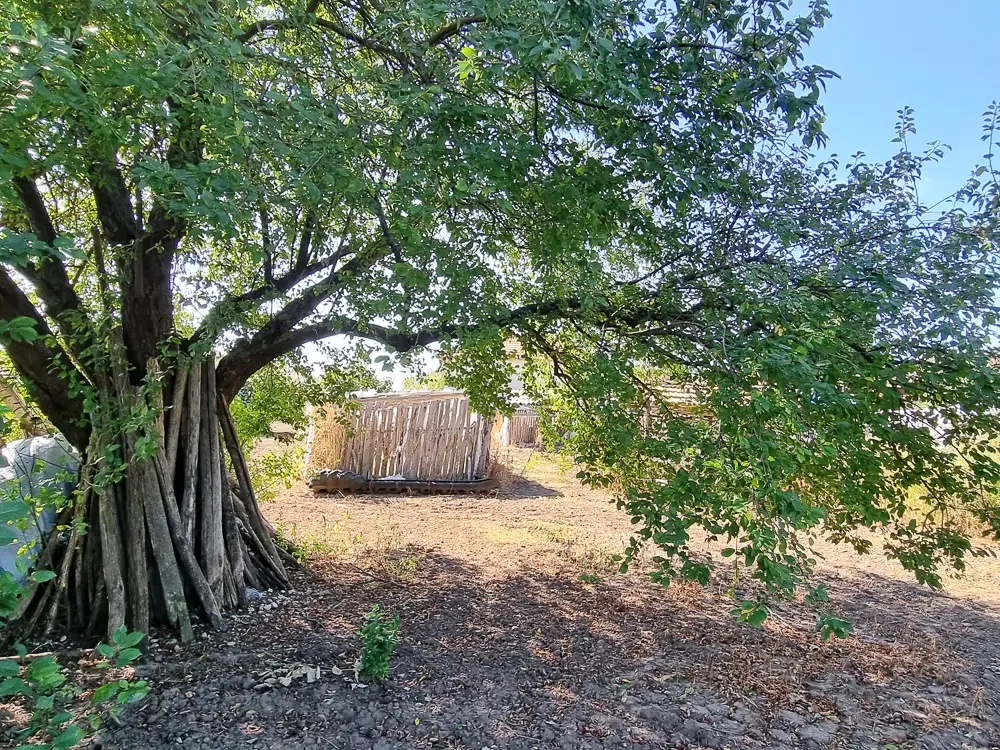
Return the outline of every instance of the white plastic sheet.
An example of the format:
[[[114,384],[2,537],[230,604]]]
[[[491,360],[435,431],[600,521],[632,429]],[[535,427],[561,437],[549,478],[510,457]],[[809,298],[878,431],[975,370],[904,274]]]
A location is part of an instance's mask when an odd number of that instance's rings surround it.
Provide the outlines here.
[[[0,527],[0,540],[15,536],[17,541],[0,547],[0,570],[10,571],[18,581],[23,581],[38,555],[41,540],[54,524],[57,513],[54,500],[67,498],[75,490],[80,465],[78,454],[60,434],[54,437],[41,437],[12,441],[0,451]],[[8,522],[12,519],[27,518],[27,527],[23,529]]]

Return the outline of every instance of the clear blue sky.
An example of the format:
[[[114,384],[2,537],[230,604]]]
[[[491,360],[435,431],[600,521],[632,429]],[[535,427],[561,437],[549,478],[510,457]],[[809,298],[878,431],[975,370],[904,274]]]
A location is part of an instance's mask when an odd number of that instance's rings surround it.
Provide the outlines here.
[[[960,186],[986,150],[981,137],[981,113],[992,100],[1000,98],[1000,0],[828,0],[833,16],[817,34],[806,53],[807,62],[835,70],[842,78],[831,82],[822,101],[827,112],[828,150],[845,157],[862,150],[872,159],[884,159],[892,155],[897,144],[891,144],[896,111],[906,104],[915,110],[918,145],[936,139],[954,148],[941,164],[924,173],[921,200],[926,203],[942,198]]]

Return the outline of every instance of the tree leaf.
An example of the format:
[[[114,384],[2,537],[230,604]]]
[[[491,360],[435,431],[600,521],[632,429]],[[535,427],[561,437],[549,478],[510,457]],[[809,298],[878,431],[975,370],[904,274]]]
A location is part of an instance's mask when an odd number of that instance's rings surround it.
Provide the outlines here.
[[[0,683],[0,697],[14,695],[24,695],[29,696],[34,693],[25,681],[18,677],[9,677]]]
[[[76,724],[71,724],[53,739],[51,746],[53,750],[68,750],[76,746],[85,739],[88,731]]]

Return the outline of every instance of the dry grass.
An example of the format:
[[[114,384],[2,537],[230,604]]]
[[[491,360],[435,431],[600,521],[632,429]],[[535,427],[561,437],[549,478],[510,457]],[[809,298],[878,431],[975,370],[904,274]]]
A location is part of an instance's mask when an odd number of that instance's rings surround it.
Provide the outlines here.
[[[418,561],[413,546],[404,542],[398,524],[377,522],[373,527],[358,527],[351,524],[351,516],[346,512],[339,520],[331,522],[325,518],[319,526],[300,527],[297,523],[276,525],[276,530],[279,541],[285,549],[301,562],[315,563],[322,560],[351,565],[376,577],[399,581],[407,581],[418,569]]]
[[[329,405],[314,411],[311,428],[311,442],[306,467],[306,474],[308,475],[320,470],[338,468],[342,462],[349,437],[348,415],[339,407]]]
[[[491,445],[490,454],[490,461],[487,468],[487,477],[496,479],[498,483],[498,493],[505,496],[513,493],[521,476],[517,466],[517,456],[514,449],[500,445],[495,442]]]

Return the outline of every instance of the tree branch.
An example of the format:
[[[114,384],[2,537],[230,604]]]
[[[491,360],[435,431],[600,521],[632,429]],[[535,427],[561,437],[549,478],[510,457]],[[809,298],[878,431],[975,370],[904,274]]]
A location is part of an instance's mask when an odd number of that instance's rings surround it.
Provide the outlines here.
[[[376,193],[374,200],[378,222],[385,240],[392,251],[395,259],[397,263],[403,263],[403,255],[402,248],[392,234],[379,197]]]
[[[462,29],[470,25],[486,22],[486,16],[480,15],[469,15],[458,19],[446,25],[431,35],[425,42],[426,47],[433,47],[460,33]]]
[[[55,254],[54,243],[58,236],[35,181],[26,177],[18,177],[13,180],[14,187],[25,210],[33,233],[43,242],[53,248],[53,253],[42,259],[37,266],[29,263],[20,269],[38,289],[50,316],[58,320],[60,315],[67,310],[78,310],[81,304],[63,264]]]
[[[186,230],[185,221],[170,211],[164,201],[156,200],[150,211],[145,231],[140,231],[133,219],[135,238],[128,252],[118,253],[122,279],[122,326],[127,355],[137,377],[144,373],[149,360],[157,356],[159,347],[174,331],[174,319],[171,277],[173,259]],[[199,164],[202,154],[200,119],[174,102],[167,102],[172,111],[176,111],[179,123],[171,134],[166,156],[166,163],[173,169]],[[125,190],[119,198],[131,213],[128,194]],[[118,181],[124,182],[115,167]]]
[[[220,389],[227,401],[232,399],[253,373],[272,361],[307,343],[338,335],[350,335],[369,339],[402,354],[420,346],[425,346],[456,334],[488,325],[509,328],[539,317],[564,317],[582,307],[582,300],[575,298],[561,298],[526,305],[465,325],[451,324],[414,332],[402,331],[371,322],[364,322],[338,315],[329,316],[324,320],[297,328],[270,325],[248,340],[242,340],[220,361],[217,374]],[[644,320],[646,316],[636,316],[636,320]]]
[[[32,178],[22,176],[13,178],[12,182],[21,203],[25,210],[32,232],[43,242],[51,246],[57,237],[57,233],[44,202],[35,182]]]
[[[315,16],[319,6],[318,0],[312,0],[306,11],[306,17],[312,24],[333,32],[342,38],[374,52],[384,57],[392,58],[408,69],[412,63],[406,55],[381,43],[356,33],[334,21]],[[289,17],[275,19],[262,19],[248,25],[236,37],[237,41],[245,44],[250,42],[258,35],[266,31],[296,28],[301,23],[300,19]]]
[[[139,232],[128,189],[118,166],[111,161],[104,159],[98,159],[91,164],[89,170],[89,180],[91,189],[94,194],[98,217],[106,239],[113,246],[123,246],[131,244],[138,238]]]
[[[252,40],[257,35],[265,31],[292,28],[296,25],[297,21],[288,17],[280,19],[261,19],[246,26],[236,38],[240,42],[245,44]],[[307,17],[315,13],[319,6],[319,0],[310,0],[305,12]]]
[[[346,40],[354,43],[361,47],[368,49],[382,56],[394,59],[405,68],[412,68],[412,61],[408,56],[381,43],[355,33],[333,21],[316,17],[313,22],[322,28],[332,31]]]
[[[67,342],[78,355],[92,344],[90,332],[83,328],[82,303],[74,288],[63,263],[57,255],[54,244],[58,235],[35,181],[27,177],[15,177],[13,181],[14,188],[25,210],[33,233],[53,250],[36,264],[26,263],[17,269],[35,286],[49,316],[57,322]]]
[[[280,30],[294,27],[297,23],[292,19],[285,18],[281,19],[262,19],[252,23],[245,27],[241,33],[237,35],[236,40],[244,44],[248,43],[254,39],[258,34],[271,30]]]
[[[57,371],[60,366],[65,370],[65,375],[84,379],[64,354],[49,344],[54,338],[47,324],[24,293],[4,270],[0,267],[0,320],[10,321],[21,316],[33,320],[38,338],[32,341],[8,341],[3,344],[20,376],[25,379],[29,391],[42,411],[73,445],[82,450],[86,447],[89,430],[83,421],[84,415],[83,398],[78,395],[71,395],[68,380]]]
[[[359,321],[342,315],[331,315],[323,320],[296,328],[290,322],[296,315],[283,316],[284,311],[251,338],[242,340],[220,361],[217,372],[219,388],[228,402],[237,394],[252,374],[274,360],[306,344],[337,335],[357,336],[371,340],[397,352],[404,353],[462,333],[488,326],[506,329],[522,327],[540,319],[581,319],[580,312],[586,310],[587,322],[609,329],[629,329],[650,323],[691,323],[696,314],[706,307],[701,302],[689,308],[668,310],[657,306],[660,289],[648,292],[638,299],[636,306],[628,310],[606,304],[595,308],[582,299],[574,297],[538,301],[462,324],[448,324],[416,331],[405,331],[370,322]],[[297,300],[289,305],[296,313],[316,309]],[[663,331],[689,339],[691,335],[675,329]]]
[[[729,55],[744,62],[751,62],[751,57],[724,46],[709,43],[691,42],[684,42],[678,41],[674,42],[663,43],[655,45],[654,49],[661,52],[670,49],[681,49],[712,50],[721,52]]]
[[[273,246],[271,236],[269,214],[267,207],[264,201],[260,201],[258,207],[258,212],[261,230],[262,241],[264,256],[264,280],[266,285],[273,285],[274,280],[273,273],[274,269]]]
[[[286,274],[274,280],[273,284],[266,284],[238,295],[228,297],[216,304],[208,314],[191,339],[196,340],[214,337],[228,315],[238,314],[287,292],[312,275],[335,266],[342,259],[351,252],[351,247],[343,247],[330,257],[303,265],[297,262]],[[336,271],[338,279],[341,273],[345,273],[358,268],[354,263],[358,255]],[[300,253],[304,247],[304,238],[299,247]],[[304,256],[300,254],[299,261]]]
[[[336,335],[357,335],[381,343],[398,351],[407,351],[420,343],[434,343],[442,334],[427,334],[426,341],[422,341],[419,336],[400,333],[386,327],[374,324],[365,325],[345,317],[336,316],[317,323],[293,329],[274,327],[266,333],[262,331],[249,340],[241,340],[219,363],[217,369],[217,386],[220,395],[228,405],[253,374],[271,362],[295,350],[304,344],[317,341]]]
[[[317,223],[315,214],[311,213],[307,213],[304,220],[303,234],[299,241],[296,256],[296,260],[293,269],[305,269],[308,265],[312,246]]]

